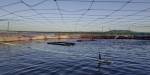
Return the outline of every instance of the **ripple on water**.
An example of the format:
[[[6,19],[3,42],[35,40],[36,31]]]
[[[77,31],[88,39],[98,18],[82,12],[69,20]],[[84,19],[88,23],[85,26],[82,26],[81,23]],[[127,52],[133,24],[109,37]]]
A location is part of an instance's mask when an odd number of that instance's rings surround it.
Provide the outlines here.
[[[98,40],[100,41],[86,42],[77,42],[80,43],[72,47],[55,46],[51,45],[46,45],[45,42],[38,44],[40,43],[32,43],[31,48],[26,48],[26,45],[23,47],[16,46],[14,49],[12,46],[11,50],[14,52],[10,52],[10,50],[4,50],[0,48],[0,55],[1,53],[0,62],[0,75],[148,75],[150,72],[150,63],[149,65],[150,59],[149,50],[150,46],[150,42],[148,41],[124,40]],[[100,50],[102,54],[102,58],[106,58],[110,59],[113,63],[110,65],[102,65],[98,64],[95,60],[98,56],[98,54],[97,54]]]

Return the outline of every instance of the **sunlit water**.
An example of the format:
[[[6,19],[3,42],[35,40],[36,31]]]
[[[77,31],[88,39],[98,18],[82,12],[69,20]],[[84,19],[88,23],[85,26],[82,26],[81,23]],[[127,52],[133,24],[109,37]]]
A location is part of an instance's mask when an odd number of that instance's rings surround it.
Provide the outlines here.
[[[144,40],[146,41],[138,40],[101,40],[93,41],[77,42],[74,40],[68,40],[77,43],[75,44],[77,45],[68,47],[66,46],[53,45],[49,45],[44,41],[35,41],[23,43],[13,43],[16,45],[4,45],[0,44],[0,75],[149,75],[150,73],[150,41]],[[102,59],[106,59],[112,62],[110,65],[100,64],[99,65],[97,61],[98,57],[98,52],[101,52],[102,58]]]

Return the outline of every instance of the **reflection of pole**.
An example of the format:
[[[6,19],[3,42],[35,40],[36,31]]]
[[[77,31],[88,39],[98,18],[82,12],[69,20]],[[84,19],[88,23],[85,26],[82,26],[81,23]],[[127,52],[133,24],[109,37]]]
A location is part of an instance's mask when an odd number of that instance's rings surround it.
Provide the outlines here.
[[[99,61],[101,61],[101,55],[99,51],[99,53],[98,64],[97,66],[98,70],[98,72],[102,73],[101,72],[101,63]]]
[[[7,31],[9,31],[10,25],[9,20],[8,22]]]
[[[101,60],[101,55],[99,51],[99,60]]]

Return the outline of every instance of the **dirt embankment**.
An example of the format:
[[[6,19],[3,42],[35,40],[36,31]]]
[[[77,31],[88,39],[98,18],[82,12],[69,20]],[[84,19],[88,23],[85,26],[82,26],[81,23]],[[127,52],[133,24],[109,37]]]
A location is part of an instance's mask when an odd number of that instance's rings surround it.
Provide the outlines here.
[[[13,41],[24,41],[33,40],[37,40],[52,39],[135,39],[146,40],[150,40],[150,36],[137,36],[133,35],[135,36],[131,35],[98,35],[84,34],[43,34],[45,33],[41,34],[14,34],[10,33],[4,34],[6,33],[1,34],[0,32],[0,41],[7,41],[5,42]]]

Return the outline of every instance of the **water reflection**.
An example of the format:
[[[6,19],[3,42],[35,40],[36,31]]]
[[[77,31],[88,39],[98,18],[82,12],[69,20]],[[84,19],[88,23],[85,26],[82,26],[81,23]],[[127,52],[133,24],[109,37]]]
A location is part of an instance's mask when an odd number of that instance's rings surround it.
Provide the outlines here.
[[[104,40],[81,42],[77,42],[74,40],[68,40],[66,41],[70,41],[78,43],[75,46],[69,47],[51,45],[47,45],[46,42],[50,40],[42,41],[44,40],[37,40],[39,41],[19,42],[10,42],[17,45],[7,45],[1,44],[0,47],[0,75],[135,75],[133,74],[140,75],[148,75],[150,72],[149,73],[150,66],[149,62],[150,62],[149,50],[150,46],[150,42],[148,41],[142,42],[134,40]],[[106,65],[98,62],[97,60],[98,58],[100,59],[111,58],[111,61],[116,62],[110,65]],[[98,52],[101,52],[101,56],[100,58]]]

